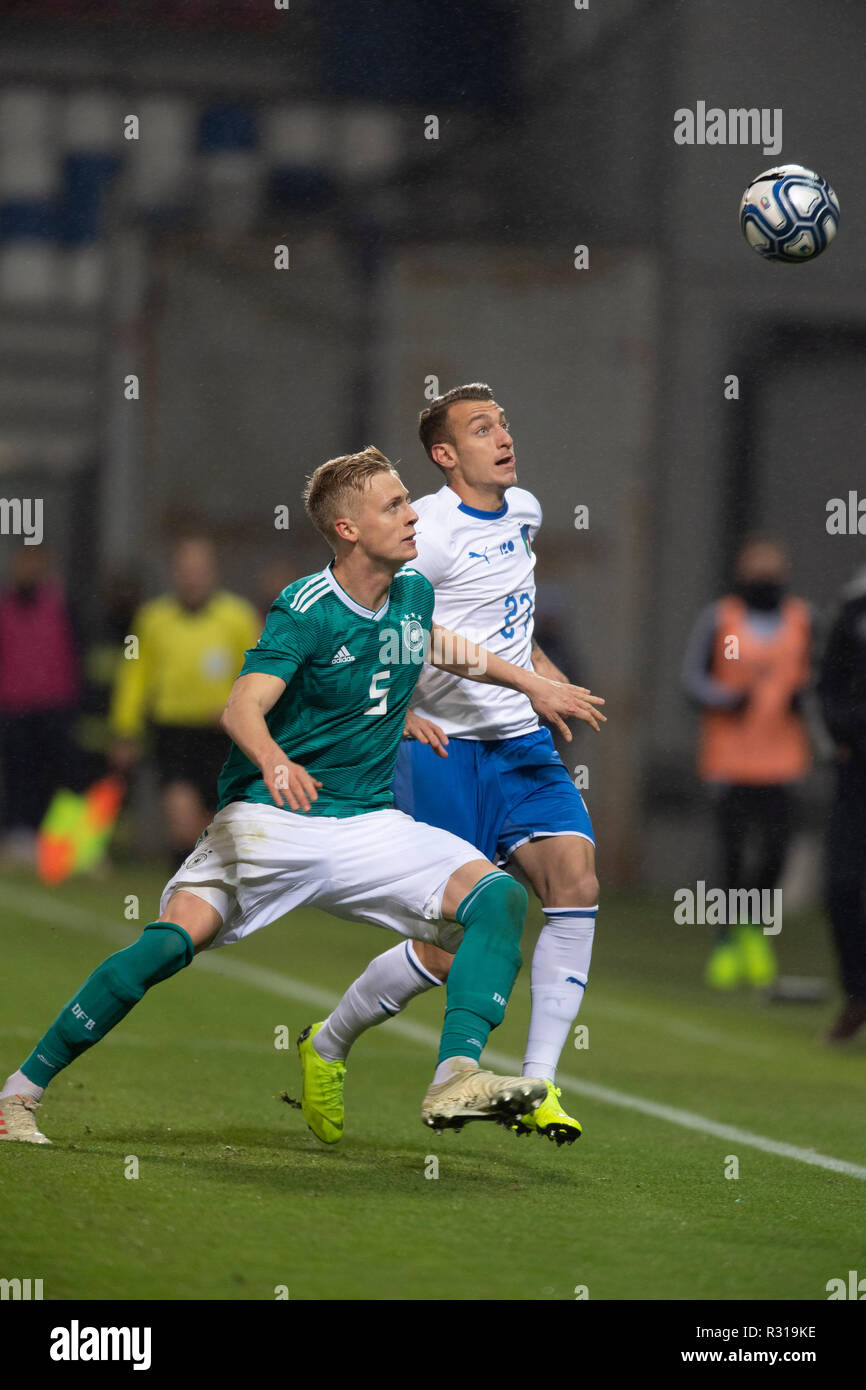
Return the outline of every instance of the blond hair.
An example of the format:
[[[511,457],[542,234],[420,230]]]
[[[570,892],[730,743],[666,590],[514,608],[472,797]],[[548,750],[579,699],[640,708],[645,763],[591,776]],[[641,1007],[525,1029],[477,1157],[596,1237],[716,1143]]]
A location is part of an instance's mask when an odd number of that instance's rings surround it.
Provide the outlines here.
[[[336,519],[351,511],[353,501],[363,494],[371,478],[378,473],[388,471],[396,474],[396,468],[381,451],[372,445],[357,453],[335,457],[318,466],[307,480],[303,495],[306,512],[316,528],[333,548],[338,538],[333,526]]]

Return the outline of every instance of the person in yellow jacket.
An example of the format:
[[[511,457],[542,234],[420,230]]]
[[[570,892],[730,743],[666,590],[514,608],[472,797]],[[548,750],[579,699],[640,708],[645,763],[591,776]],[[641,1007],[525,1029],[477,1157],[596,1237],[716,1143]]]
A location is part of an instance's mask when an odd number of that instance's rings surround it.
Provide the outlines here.
[[[173,856],[181,863],[216,810],[218,774],[230,746],[217,724],[247,649],[256,646],[262,623],[252,603],[219,588],[214,544],[200,536],[177,541],[172,553],[172,591],[143,604],[134,616],[113,689],[109,718],[113,739],[111,762],[119,771],[128,772],[141,755],[144,735],[150,724],[168,838]]]
[[[811,764],[810,742],[800,702],[811,676],[812,616],[807,603],[787,593],[790,566],[784,548],[771,538],[754,537],[744,544],[735,562],[735,590],[702,612],[690,638],[683,667],[683,688],[702,711],[697,769],[702,780],[713,788],[724,861],[724,889],[775,889],[781,877],[791,837],[793,810],[792,786],[805,776]],[[707,982],[723,989],[745,980],[758,986],[771,983],[777,971],[774,952],[760,924],[725,924],[707,967]],[[747,867],[747,851],[753,839],[759,850],[755,864]]]

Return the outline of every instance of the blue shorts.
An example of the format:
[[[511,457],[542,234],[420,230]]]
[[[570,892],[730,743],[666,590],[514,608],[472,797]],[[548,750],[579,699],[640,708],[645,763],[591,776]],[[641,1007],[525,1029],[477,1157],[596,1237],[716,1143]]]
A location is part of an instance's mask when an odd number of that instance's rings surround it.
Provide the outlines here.
[[[400,745],[393,784],[396,807],[415,819],[448,830],[475,845],[492,862],[503,864],[517,847],[533,839],[574,833],[594,844],[592,825],[584,801],[557,753],[549,730],[541,729],[513,739],[490,741],[449,738],[447,759],[439,758],[430,746],[407,738]]]

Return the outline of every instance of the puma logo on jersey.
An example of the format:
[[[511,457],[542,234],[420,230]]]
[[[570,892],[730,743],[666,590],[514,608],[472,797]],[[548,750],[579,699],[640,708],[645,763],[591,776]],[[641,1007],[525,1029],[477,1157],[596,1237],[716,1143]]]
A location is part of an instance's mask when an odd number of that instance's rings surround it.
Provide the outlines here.
[[[343,644],[332,659],[330,665],[343,664],[353,662],[355,658]]]
[[[483,553],[472,552],[468,552],[469,558],[483,559],[486,563],[490,564],[490,560],[487,554],[487,546],[485,546]]]

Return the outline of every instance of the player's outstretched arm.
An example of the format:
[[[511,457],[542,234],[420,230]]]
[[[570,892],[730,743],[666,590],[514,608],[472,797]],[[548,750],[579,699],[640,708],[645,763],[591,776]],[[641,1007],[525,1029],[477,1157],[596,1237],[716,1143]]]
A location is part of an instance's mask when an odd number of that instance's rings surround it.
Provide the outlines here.
[[[568,678],[550,659],[533,637],[530,656],[532,667],[535,673],[553,681],[568,683]]]
[[[528,669],[511,664],[460,634],[456,634],[434,623],[432,627],[430,649],[426,657],[430,664],[458,676],[484,683],[496,684],[519,691],[527,696],[539,717],[556,725],[569,742],[572,736],[564,720],[570,718],[582,719],[598,731],[606,718],[598,709],[606,702],[585,688],[547,679]]]
[[[279,808],[287,804],[292,811],[309,811],[311,802],[317,800],[317,788],[323,784],[311,777],[301,765],[290,761],[283,750],[271,736],[264,717],[277,701],[287,684],[281,678],[265,673],[251,672],[237,677],[220,720],[220,727],[252,762],[258,766],[273,801]]]

